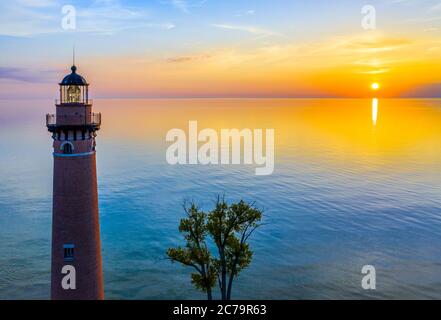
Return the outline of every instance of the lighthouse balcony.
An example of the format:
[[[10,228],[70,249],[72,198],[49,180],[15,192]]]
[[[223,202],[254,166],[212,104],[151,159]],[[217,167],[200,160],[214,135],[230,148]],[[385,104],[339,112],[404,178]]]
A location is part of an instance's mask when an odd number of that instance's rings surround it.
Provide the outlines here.
[[[99,130],[101,123],[101,113],[91,113],[87,116],[78,115],[76,116],[58,116],[55,114],[46,114],[46,124],[50,132],[54,132],[60,129],[64,130],[65,129],[74,129],[85,128],[93,130],[91,131]]]
[[[58,106],[82,106],[86,105],[89,106],[93,104],[93,100],[92,99],[84,98],[86,99],[79,98],[81,99],[56,99],[55,101],[55,105]]]

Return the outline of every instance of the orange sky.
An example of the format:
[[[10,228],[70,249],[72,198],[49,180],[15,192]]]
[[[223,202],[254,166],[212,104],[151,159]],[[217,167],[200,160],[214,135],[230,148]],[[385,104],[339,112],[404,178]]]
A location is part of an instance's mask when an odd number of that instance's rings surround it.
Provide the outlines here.
[[[127,95],[140,96],[151,93],[167,96],[224,96],[226,92],[231,96],[301,96],[372,97],[371,83],[378,82],[382,87],[375,95],[382,97],[396,97],[405,94],[411,89],[433,83],[441,83],[441,39],[384,34],[378,30],[348,36],[332,37],[328,40],[301,44],[272,45],[248,49],[212,49],[173,59],[164,59],[157,57],[142,57],[120,56],[117,64],[113,59],[103,58],[93,64],[85,63],[83,68],[93,75],[99,75],[94,80],[98,91],[109,92],[121,90],[122,85]],[[119,84],[113,79],[120,79]]]

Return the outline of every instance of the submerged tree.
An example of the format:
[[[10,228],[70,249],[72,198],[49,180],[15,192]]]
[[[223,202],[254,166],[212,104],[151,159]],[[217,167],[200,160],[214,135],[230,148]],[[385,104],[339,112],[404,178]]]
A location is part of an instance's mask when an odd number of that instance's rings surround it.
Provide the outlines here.
[[[261,226],[262,212],[253,205],[242,201],[228,206],[224,198],[217,197],[215,208],[207,214],[199,210],[195,204],[185,207],[187,218],[181,220],[179,231],[183,233],[187,243],[185,248],[172,248],[167,251],[169,258],[173,261],[179,262],[187,266],[191,266],[197,270],[197,274],[192,274],[192,282],[197,288],[207,292],[208,300],[212,299],[211,290],[216,284],[216,278],[218,283],[222,300],[230,300],[234,281],[242,270],[249,266],[253,257],[248,241],[250,237],[257,228]],[[208,248],[206,241],[208,234],[216,246],[216,254],[212,254]]]

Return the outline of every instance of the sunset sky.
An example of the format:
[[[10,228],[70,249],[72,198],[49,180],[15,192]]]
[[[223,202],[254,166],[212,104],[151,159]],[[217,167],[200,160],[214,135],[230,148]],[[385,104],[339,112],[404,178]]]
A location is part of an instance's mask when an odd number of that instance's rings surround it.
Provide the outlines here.
[[[373,95],[371,85],[375,82],[380,84],[380,90],[375,94],[382,97],[441,97],[441,0],[406,0],[360,1],[356,0],[316,1],[260,0],[256,1],[176,0],[125,1],[121,0],[70,1],[50,0],[19,0],[0,2],[0,98],[52,98],[56,96],[58,83],[72,65],[72,49],[75,45],[78,70],[92,85],[92,95],[99,98],[218,97],[369,97]],[[363,30],[361,8],[367,4],[373,5],[377,12],[377,30]],[[62,7],[67,4],[74,5],[77,15],[75,30],[65,30],[61,27]]]

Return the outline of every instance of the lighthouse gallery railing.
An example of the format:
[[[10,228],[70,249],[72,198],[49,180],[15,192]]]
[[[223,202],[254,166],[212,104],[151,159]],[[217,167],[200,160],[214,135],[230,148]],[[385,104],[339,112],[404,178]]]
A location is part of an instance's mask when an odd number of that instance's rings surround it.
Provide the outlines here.
[[[91,115],[91,119],[90,123],[86,123],[85,121],[84,125],[100,126],[101,124],[101,113],[92,113]],[[51,127],[57,126],[57,118],[55,114],[46,114],[46,125],[49,126],[53,126]]]

